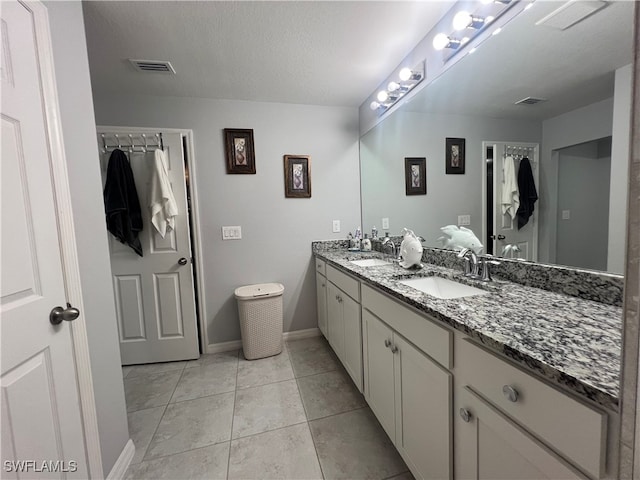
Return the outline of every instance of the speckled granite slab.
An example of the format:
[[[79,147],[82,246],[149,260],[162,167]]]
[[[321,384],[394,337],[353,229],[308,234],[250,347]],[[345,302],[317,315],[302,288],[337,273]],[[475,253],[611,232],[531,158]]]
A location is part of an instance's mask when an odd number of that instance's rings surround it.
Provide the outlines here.
[[[609,273],[552,265],[502,258],[497,258],[501,263],[492,267],[492,273],[494,277],[532,287],[616,306],[622,306],[624,282],[623,276]],[[461,260],[457,258],[456,253],[450,250],[425,247],[422,262],[453,269],[461,269]],[[312,252],[346,250],[346,240],[332,241],[312,242]],[[382,245],[380,240],[373,240],[372,245],[374,250],[382,252]],[[402,241],[402,237],[390,237],[397,244]]]
[[[333,249],[317,249],[314,242],[314,252],[318,257],[407,304],[460,331],[552,382],[562,386],[613,411],[618,411],[622,316],[622,308],[615,306],[531,287],[499,279],[488,286],[461,276],[459,270],[427,264],[412,275],[436,275],[455,279],[491,291],[486,295],[447,300],[434,298],[398,282],[412,273],[396,265],[388,265],[377,267],[358,267],[349,260],[366,257],[380,257],[379,252],[353,253],[337,247]]]

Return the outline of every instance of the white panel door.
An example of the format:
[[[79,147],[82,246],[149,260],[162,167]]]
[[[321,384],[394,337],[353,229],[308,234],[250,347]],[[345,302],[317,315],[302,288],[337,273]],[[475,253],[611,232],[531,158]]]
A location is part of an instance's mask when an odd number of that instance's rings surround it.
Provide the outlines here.
[[[192,266],[182,135],[178,133],[164,133],[163,137],[169,178],[178,207],[178,214],[175,220],[175,229],[167,232],[163,239],[151,224],[148,206],[148,193],[155,152],[129,152],[125,145],[122,149],[129,158],[142,211],[143,229],[139,236],[143,251],[143,257],[138,256],[132,249],[109,234],[110,253],[122,360],[123,365],[172,361],[197,358],[199,354]],[[104,181],[110,153],[102,153],[101,164]],[[105,133],[109,144],[109,131],[100,128],[98,134]]]
[[[48,319],[54,306],[66,306],[66,298],[51,173],[51,161],[44,108],[42,100],[44,94],[35,38],[34,15],[27,6],[12,1],[2,3],[0,27],[1,31],[1,123],[2,127],[1,200],[1,312],[0,329],[2,344],[0,361],[2,478],[87,478],[87,466],[70,327],[66,322],[53,326]]]
[[[538,218],[539,203],[536,202],[533,214],[526,225],[518,231],[517,220],[513,219],[510,215],[502,213],[501,201],[504,167],[504,163],[510,153],[515,152],[516,179],[521,154],[527,149],[526,153],[531,163],[536,189],[539,188],[538,166],[539,162],[539,148],[538,144],[516,142],[502,143],[491,143],[494,147],[494,155],[493,164],[494,172],[493,176],[494,182],[494,205],[486,208],[493,208],[494,214],[494,255],[501,256],[505,245],[517,245],[520,250],[513,258],[519,258],[537,262]],[[513,254],[509,252],[505,256],[510,259]]]

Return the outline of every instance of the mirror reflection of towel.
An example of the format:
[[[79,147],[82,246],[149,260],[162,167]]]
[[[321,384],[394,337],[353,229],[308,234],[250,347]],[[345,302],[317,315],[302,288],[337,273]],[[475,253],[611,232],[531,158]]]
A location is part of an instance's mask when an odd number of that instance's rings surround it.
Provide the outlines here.
[[[529,159],[525,157],[521,160],[518,175],[518,186],[520,201],[520,205],[517,212],[518,226],[518,231],[527,224],[534,211],[534,205],[538,198],[531,166]]]
[[[159,149],[155,151],[154,166],[152,170],[149,194],[149,206],[151,217],[151,221],[158,232],[163,238],[168,230],[174,229],[174,221],[175,217],[178,213],[177,205],[175,199],[168,176],[166,165],[165,155],[163,151]]]
[[[105,206],[107,229],[121,242],[131,247],[139,256],[143,256],[141,243],[138,237],[139,232],[143,229],[141,210],[132,171],[126,156],[121,150],[115,149],[110,156],[107,169],[107,176],[103,194]]]
[[[501,196],[502,215],[508,214],[511,218],[515,220],[520,203],[518,187],[515,170],[514,159],[512,156],[507,156],[503,162],[503,174]]]

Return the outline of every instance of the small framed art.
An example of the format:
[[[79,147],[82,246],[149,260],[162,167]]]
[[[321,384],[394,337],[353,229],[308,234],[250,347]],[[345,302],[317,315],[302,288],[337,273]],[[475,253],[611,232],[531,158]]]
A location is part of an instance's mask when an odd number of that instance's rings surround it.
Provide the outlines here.
[[[406,195],[426,195],[426,158],[422,157],[405,157],[405,183]]]
[[[310,156],[300,155],[284,155],[285,198],[311,198],[311,187]]]
[[[224,129],[225,145],[225,149],[228,174],[256,174],[255,161],[254,143],[253,136],[253,129]]]
[[[446,174],[465,174],[465,138],[446,138],[445,147],[446,145],[446,155],[445,160],[446,164]]]

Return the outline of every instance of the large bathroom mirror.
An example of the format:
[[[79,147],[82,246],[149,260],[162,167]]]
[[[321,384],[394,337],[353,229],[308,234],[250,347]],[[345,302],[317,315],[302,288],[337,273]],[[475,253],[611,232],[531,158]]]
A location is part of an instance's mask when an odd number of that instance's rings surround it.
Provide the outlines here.
[[[475,52],[459,51],[464,58],[427,85],[410,100],[362,136],[360,143],[361,167],[362,221],[364,233],[373,228],[396,235],[406,226],[425,238],[425,246],[442,247],[440,227],[465,221],[478,237],[490,235],[503,214],[496,210],[492,187],[500,176],[498,165],[507,154],[529,154],[535,174],[538,197],[534,216],[525,228],[535,229],[534,247],[527,254],[528,260],[619,273],[623,273],[630,120],[633,1],[602,2],[605,7],[576,22],[567,12],[542,21],[566,2],[537,2],[511,20],[499,34],[489,37]],[[405,162],[407,158],[426,158],[426,195],[406,195]],[[446,174],[445,142],[447,138],[465,139],[464,173]],[[501,247],[511,242],[509,236],[491,246],[494,254],[501,255]],[[530,145],[532,150],[510,151],[508,145]],[[516,102],[529,97],[540,101]],[[488,238],[480,238],[486,247]]]

